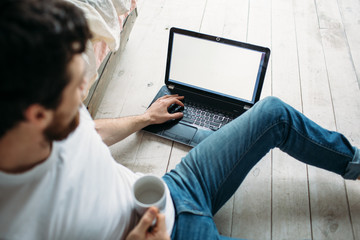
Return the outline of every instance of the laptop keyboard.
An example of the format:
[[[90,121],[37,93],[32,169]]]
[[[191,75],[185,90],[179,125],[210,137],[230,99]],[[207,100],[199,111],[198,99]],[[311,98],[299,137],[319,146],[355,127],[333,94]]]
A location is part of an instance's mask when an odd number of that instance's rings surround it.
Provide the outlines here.
[[[216,111],[216,110],[187,101],[186,100],[185,105],[183,112],[184,115],[181,121],[184,122],[191,124],[209,129],[216,131],[217,130],[231,121],[236,117],[222,112]]]

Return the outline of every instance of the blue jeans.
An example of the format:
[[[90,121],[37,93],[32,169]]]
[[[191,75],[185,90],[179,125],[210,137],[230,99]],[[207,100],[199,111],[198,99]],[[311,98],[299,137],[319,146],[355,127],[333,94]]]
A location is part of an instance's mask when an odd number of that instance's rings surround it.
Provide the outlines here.
[[[166,174],[163,178],[169,187],[176,211],[175,224],[171,239],[231,239],[219,235],[212,216],[218,211],[235,192],[253,166],[268,152],[273,148],[277,147],[302,162],[340,174],[345,178],[356,179],[360,172],[360,151],[351,145],[345,137],[339,133],[325,130],[285,103],[274,97],[268,97],[258,103],[238,118],[212,134],[187,154],[172,172]]]

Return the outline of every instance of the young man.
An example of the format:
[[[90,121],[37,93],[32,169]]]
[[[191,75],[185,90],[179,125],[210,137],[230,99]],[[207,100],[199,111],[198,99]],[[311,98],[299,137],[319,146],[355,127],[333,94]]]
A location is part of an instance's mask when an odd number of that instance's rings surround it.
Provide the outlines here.
[[[134,204],[130,194],[132,185],[139,176],[114,161],[107,147],[150,124],[162,123],[170,119],[181,118],[183,113],[169,114],[166,109],[173,103],[182,105],[181,96],[167,96],[157,100],[143,115],[117,119],[106,119],[93,121],[81,103],[81,94],[84,89],[84,64],[81,57],[87,41],[91,36],[83,14],[72,5],[63,1],[37,0],[18,1],[8,0],[0,2],[0,45],[3,53],[0,64],[2,75],[0,83],[0,106],[2,113],[0,120],[0,239],[169,239],[171,234],[172,239],[221,239],[211,218],[233,194],[253,166],[272,148],[277,147],[303,162],[332,171],[346,178],[355,179],[359,176],[360,151],[347,141],[341,134],[323,129],[292,108],[276,98],[271,97],[261,101],[246,113],[209,137],[190,152],[175,169],[163,177],[169,191],[165,210],[161,215],[156,208],[150,208],[140,219],[133,211]],[[156,217],[156,225],[148,230]]]

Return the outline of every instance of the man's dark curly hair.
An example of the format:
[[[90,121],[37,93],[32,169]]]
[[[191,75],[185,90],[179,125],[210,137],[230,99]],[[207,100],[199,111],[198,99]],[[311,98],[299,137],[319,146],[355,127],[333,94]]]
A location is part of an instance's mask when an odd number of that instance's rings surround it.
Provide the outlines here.
[[[0,5],[0,108],[1,115],[0,120],[0,138],[24,118],[23,112],[32,104],[39,104],[49,109],[56,109],[61,101],[62,91],[69,82],[68,66],[74,55],[85,51],[86,42],[92,36],[82,11],[72,4],[61,0],[1,0]]]

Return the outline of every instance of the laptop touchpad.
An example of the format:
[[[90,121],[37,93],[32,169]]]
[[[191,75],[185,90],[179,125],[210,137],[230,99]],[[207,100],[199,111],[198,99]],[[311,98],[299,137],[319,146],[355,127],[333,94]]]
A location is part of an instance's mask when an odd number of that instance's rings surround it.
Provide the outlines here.
[[[196,128],[186,125],[179,123],[168,129],[162,134],[165,136],[170,137],[177,140],[185,143],[188,144],[190,143],[194,136],[197,131],[197,128]]]

